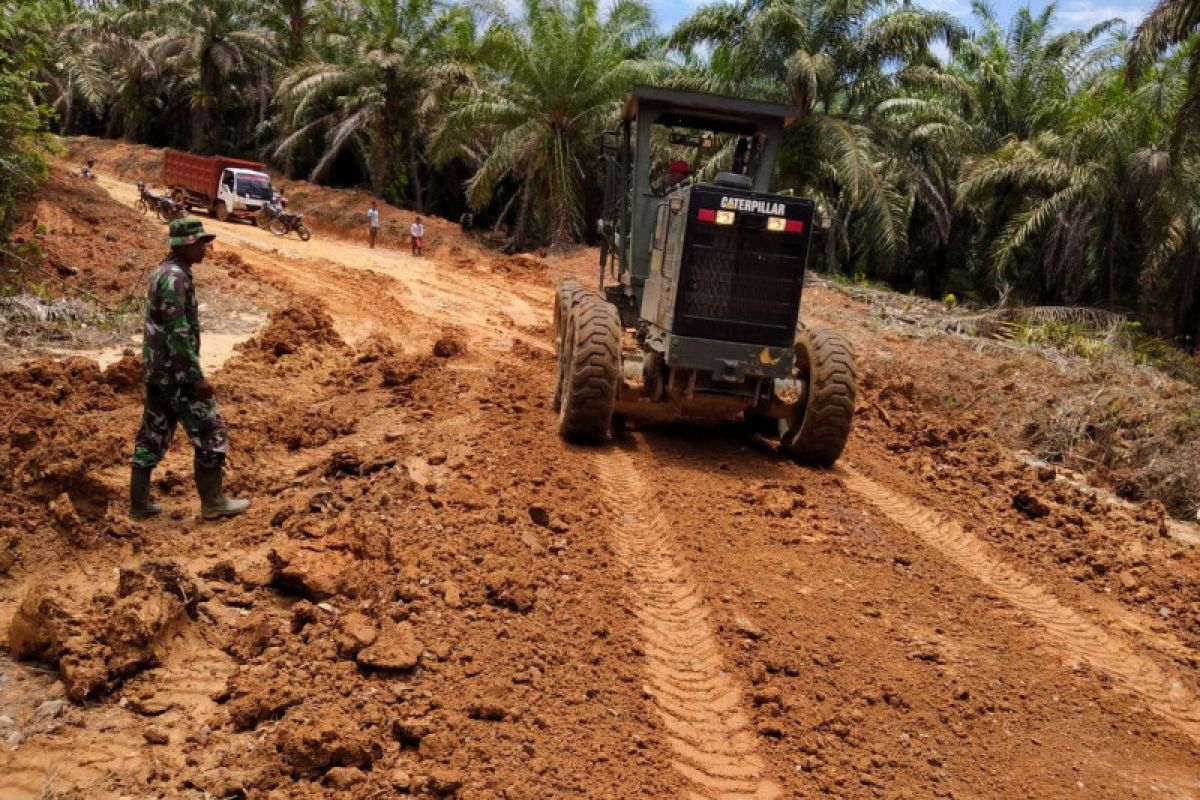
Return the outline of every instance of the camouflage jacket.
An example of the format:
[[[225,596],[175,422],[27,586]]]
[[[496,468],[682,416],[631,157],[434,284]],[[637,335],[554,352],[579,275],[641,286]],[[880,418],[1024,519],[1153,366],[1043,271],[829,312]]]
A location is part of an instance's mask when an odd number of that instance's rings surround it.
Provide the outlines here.
[[[152,273],[149,282],[144,330],[143,355],[143,377],[147,384],[192,384],[203,377],[199,359],[200,345],[200,332],[193,278],[189,267],[169,256]]]

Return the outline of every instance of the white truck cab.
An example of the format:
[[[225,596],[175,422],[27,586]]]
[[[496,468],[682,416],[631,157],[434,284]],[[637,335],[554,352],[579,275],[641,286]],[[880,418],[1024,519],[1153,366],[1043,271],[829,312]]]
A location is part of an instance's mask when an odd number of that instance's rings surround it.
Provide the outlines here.
[[[224,220],[237,215],[252,215],[258,213],[259,209],[269,204],[273,195],[273,189],[270,176],[263,172],[238,168],[227,168],[222,171],[218,186],[216,212],[218,219]]]

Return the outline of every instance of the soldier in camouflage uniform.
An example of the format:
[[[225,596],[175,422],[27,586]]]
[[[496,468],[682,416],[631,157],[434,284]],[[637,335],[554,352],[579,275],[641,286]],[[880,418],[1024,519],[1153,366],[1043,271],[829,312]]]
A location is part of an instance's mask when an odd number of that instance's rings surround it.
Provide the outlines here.
[[[194,448],[195,481],[201,500],[202,518],[212,519],[239,514],[249,506],[248,500],[226,498],[222,485],[222,470],[228,446],[227,430],[216,404],[210,383],[204,378],[199,360],[200,334],[192,268],[204,260],[209,244],[216,236],[205,232],[199,219],[189,216],[169,223],[170,254],[154,271],[149,279],[142,360],[145,389],[144,415],[134,449],[131,485],[131,516],[141,520],[161,513],[161,508],[150,501],[151,473],[171,445],[177,423],[182,425]]]

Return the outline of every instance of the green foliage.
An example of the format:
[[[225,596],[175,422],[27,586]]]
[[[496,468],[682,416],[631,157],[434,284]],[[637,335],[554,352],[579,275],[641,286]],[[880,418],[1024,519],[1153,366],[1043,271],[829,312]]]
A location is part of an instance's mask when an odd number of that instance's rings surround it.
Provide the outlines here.
[[[1051,321],[1018,323],[1014,339],[1023,344],[1050,347],[1075,356],[1090,360],[1096,360],[1112,352],[1112,344],[1092,326],[1085,322]]]
[[[46,39],[48,31],[39,6],[22,3],[0,2],[0,243],[6,240],[19,199],[45,176],[46,167],[43,157],[45,126],[50,110],[36,101],[41,87],[36,78],[37,68],[47,55]]]
[[[948,293],[943,297],[942,302],[943,306],[948,310],[954,310],[958,305],[958,301],[956,297],[953,293]]]
[[[466,187],[468,204],[478,210],[491,204],[498,186],[509,179],[518,183],[515,238],[524,244],[537,239],[563,245],[582,236],[585,226],[582,216],[585,187],[594,174],[595,136],[613,124],[622,98],[634,83],[651,82],[665,74],[665,62],[640,56],[652,31],[649,9],[638,0],[617,0],[602,17],[596,0],[523,0],[520,18],[490,29],[479,44],[477,67],[467,80],[448,94],[448,107],[434,129],[433,156],[441,164],[484,150]]]

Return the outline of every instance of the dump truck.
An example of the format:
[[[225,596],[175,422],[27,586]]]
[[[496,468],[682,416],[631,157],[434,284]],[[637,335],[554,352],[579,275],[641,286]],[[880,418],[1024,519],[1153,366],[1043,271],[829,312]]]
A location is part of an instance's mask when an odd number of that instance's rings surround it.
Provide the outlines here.
[[[605,133],[599,142],[605,169],[598,287],[590,289],[571,277],[558,284],[554,311],[557,369],[553,399],[560,436],[575,443],[606,442],[615,420],[738,420],[800,460],[829,467],[841,456],[851,430],[856,391],[856,368],[850,344],[836,331],[806,327],[799,318],[808,255],[816,214],[814,200],[770,192],[784,127],[795,112],[788,106],[697,92],[636,85],[624,105],[618,129]]]
[[[202,208],[218,219],[225,221],[233,217],[253,218],[262,207],[270,203],[273,193],[271,180],[262,163],[219,156],[200,156],[169,149],[164,154],[162,181],[169,187],[172,199],[189,209]]]

